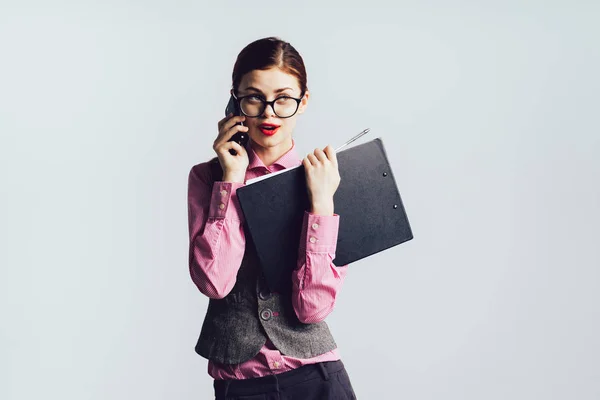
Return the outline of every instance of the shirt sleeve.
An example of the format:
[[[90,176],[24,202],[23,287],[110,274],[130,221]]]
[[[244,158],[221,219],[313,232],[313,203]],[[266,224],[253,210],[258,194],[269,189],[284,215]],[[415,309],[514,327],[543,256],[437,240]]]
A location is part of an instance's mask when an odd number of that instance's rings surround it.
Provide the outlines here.
[[[292,273],[292,301],[296,314],[302,323],[316,323],[325,319],[334,308],[337,295],[341,288],[347,272],[348,265],[336,266],[333,262],[335,255],[339,224],[339,215],[335,214],[328,216],[315,214],[305,211],[299,248],[297,268]]]
[[[245,251],[245,234],[243,228],[243,216],[237,197],[236,190],[244,183],[237,183],[217,181],[210,185],[208,164],[199,164],[191,169],[188,180],[188,215],[189,237],[189,267],[191,278],[200,291],[210,298],[218,299],[223,298],[230,292],[236,281],[236,277]]]

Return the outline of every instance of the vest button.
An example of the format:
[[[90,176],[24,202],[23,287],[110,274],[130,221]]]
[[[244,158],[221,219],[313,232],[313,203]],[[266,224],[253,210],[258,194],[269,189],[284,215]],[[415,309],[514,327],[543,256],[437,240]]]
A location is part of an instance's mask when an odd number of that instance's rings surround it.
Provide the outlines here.
[[[267,309],[262,310],[260,314],[261,318],[265,321],[267,321],[271,319],[273,314],[271,310],[267,308]]]
[[[272,297],[272,294],[269,292],[265,290],[261,290],[259,293],[259,296],[261,300],[266,300]]]

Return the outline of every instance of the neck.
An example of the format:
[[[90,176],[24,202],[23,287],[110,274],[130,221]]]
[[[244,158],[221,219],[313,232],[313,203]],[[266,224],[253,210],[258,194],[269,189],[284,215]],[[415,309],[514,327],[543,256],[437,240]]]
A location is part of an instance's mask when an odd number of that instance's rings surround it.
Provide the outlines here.
[[[250,144],[252,148],[256,154],[261,160],[266,167],[270,166],[277,160],[291,149],[294,144],[291,138],[283,142],[276,146],[272,147],[263,147],[251,140]]]

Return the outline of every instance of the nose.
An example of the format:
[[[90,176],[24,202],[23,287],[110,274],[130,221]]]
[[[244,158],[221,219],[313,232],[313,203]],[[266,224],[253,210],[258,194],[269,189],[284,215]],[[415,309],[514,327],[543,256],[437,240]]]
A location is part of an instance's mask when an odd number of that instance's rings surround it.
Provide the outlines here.
[[[268,104],[266,104],[264,109],[263,114],[262,112],[263,117],[267,118],[276,116],[272,105]]]

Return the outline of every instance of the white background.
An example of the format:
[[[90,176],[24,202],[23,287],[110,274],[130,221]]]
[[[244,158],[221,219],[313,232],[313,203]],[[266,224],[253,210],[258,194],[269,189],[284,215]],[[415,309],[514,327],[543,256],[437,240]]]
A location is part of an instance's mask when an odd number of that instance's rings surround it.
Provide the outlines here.
[[[305,58],[312,98],[293,135],[301,155],[328,144],[336,146],[368,126],[372,130],[363,140],[382,137],[414,231],[415,239],[352,265],[336,307],[328,320],[359,399],[463,400],[600,399],[600,95],[600,3],[591,1],[446,1],[346,4],[298,2],[88,1],[1,1],[0,6],[0,203],[0,399],[210,399],[213,392],[205,361],[193,351],[208,302],[189,279],[186,192],[190,166],[213,157],[212,144],[225,109],[235,56],[248,42],[273,34],[291,42]]]

